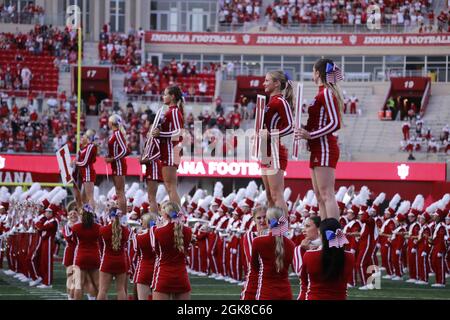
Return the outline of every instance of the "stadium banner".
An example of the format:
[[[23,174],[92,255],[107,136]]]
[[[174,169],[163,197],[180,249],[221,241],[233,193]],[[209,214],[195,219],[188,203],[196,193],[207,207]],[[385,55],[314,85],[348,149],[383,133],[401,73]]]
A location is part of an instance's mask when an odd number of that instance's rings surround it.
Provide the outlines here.
[[[364,162],[340,162],[337,167],[336,180],[375,181],[419,181],[446,182],[446,163],[414,163]],[[25,173],[21,176],[36,178],[37,175],[44,180],[33,180],[42,182],[59,181],[60,172],[57,160],[55,156],[36,155],[10,155],[2,154],[0,158],[0,184],[20,173]],[[242,161],[230,162],[209,160],[197,161],[190,161],[182,160],[178,170],[178,176],[183,177],[210,178],[214,177],[233,178],[257,178],[261,176],[260,168],[257,162],[246,162]],[[290,161],[287,168],[285,179],[310,179],[309,161]],[[128,176],[140,176],[143,169],[138,158],[127,157]],[[98,157],[94,165],[97,175],[106,175],[106,164],[103,158]]]
[[[70,152],[67,144],[57,151],[56,155],[62,182],[65,185],[69,184],[72,180],[72,169],[73,169],[71,165]]]
[[[337,46],[343,47],[348,46],[422,46],[446,46],[450,45],[450,34],[446,33],[420,34],[346,34],[267,34],[245,33],[203,33],[181,32],[155,32],[151,31],[146,33],[145,39],[146,43],[153,44],[176,44],[199,45],[215,45],[258,46]]]

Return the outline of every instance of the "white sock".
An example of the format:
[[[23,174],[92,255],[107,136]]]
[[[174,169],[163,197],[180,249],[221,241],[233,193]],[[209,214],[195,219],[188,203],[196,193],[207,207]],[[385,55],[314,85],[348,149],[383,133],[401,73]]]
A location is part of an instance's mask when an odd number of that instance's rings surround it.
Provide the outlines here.
[[[87,293],[88,300],[96,300],[96,297],[92,296],[88,294]]]

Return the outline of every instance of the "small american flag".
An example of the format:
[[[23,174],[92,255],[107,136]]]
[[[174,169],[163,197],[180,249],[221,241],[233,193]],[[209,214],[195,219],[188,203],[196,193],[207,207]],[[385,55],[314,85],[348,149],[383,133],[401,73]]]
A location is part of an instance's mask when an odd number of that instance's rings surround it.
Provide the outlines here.
[[[339,81],[343,81],[344,79],[341,69],[335,64],[330,64],[328,63],[326,67],[326,79],[327,83],[335,84],[336,83]]]
[[[342,248],[344,245],[349,243],[346,237],[342,231],[341,229],[338,229],[335,234],[333,231],[326,230],[326,236],[329,242],[329,248],[335,247],[338,248]]]
[[[286,233],[288,232],[288,222],[286,217],[283,213],[283,216],[278,219],[279,220],[272,224],[271,225],[271,231],[273,236],[282,236]]]

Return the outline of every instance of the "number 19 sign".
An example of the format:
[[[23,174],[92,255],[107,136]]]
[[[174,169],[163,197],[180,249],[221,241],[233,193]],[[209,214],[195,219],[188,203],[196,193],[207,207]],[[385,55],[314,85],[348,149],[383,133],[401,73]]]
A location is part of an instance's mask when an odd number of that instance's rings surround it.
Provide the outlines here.
[[[56,154],[60,171],[61,176],[63,184],[67,185],[68,184],[72,181],[72,168],[70,164],[71,161],[69,149],[67,144],[66,144],[59,150],[58,150]]]

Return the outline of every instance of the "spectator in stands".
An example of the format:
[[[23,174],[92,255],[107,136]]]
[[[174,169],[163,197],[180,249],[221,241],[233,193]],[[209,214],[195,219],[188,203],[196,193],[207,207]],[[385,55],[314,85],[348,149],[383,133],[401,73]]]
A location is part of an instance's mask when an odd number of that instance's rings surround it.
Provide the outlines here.
[[[352,94],[352,96],[350,98],[350,114],[356,114],[357,112],[357,102],[359,101],[355,95],[356,94]]]
[[[88,104],[89,114],[92,115],[97,115],[97,99],[94,93],[90,93],[88,100]]]
[[[226,66],[227,74],[227,79],[232,79],[233,75],[234,77],[234,73],[235,63],[234,65],[233,61],[229,61]]]
[[[408,141],[410,138],[410,124],[407,122],[405,122],[402,127],[403,137],[405,141]]]
[[[30,85],[32,77],[32,73],[30,69],[26,66],[21,70],[22,88],[27,90],[30,89]]]
[[[206,82],[203,80],[201,80],[198,86],[199,93],[202,97],[206,95],[208,87]]]

